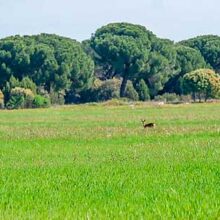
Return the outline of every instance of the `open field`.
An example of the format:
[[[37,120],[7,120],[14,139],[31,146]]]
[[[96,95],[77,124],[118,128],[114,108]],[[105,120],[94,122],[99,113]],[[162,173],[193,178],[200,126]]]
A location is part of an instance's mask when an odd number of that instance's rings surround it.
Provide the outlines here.
[[[147,106],[119,106],[87,105],[47,109],[8,111],[0,111],[0,219],[133,219],[220,219],[220,104],[195,104],[193,105]],[[143,130],[140,121],[141,117],[158,124],[155,129]]]

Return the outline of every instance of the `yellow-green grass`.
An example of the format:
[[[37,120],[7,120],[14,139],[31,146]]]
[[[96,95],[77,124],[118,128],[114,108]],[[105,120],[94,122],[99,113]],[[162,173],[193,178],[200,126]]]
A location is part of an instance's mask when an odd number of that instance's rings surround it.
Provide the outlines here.
[[[118,106],[98,105],[86,105],[34,110],[0,111],[0,219],[220,219],[220,104],[203,104],[158,106],[144,105],[129,105]],[[157,125],[155,129],[143,129],[140,120],[143,118]]]

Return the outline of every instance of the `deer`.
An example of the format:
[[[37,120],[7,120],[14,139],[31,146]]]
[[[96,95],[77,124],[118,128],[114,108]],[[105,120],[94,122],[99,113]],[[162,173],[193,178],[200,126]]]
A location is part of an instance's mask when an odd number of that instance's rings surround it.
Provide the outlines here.
[[[144,119],[141,120],[142,123],[144,128],[153,128],[157,125],[154,123],[146,123],[146,120]]]

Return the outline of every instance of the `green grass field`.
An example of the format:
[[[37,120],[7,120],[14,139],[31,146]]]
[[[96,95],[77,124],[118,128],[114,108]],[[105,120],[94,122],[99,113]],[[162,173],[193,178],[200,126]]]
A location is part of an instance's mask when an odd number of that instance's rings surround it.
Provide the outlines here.
[[[190,105],[150,106],[146,105],[131,106],[89,105],[33,110],[0,111],[0,219],[220,219],[220,104],[194,104]],[[143,118],[158,125],[155,129],[143,129],[140,121]]]

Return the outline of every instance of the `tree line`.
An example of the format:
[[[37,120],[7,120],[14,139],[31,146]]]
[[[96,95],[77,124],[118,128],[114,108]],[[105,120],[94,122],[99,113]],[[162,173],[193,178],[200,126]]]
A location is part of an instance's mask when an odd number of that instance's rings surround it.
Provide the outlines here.
[[[155,34],[148,30],[143,26],[126,23],[112,23],[98,29],[91,37],[91,38],[80,43],[75,40],[55,35],[48,34],[44,34],[29,36],[14,36],[5,38],[0,40],[0,103],[3,108],[4,104],[7,108],[44,107],[54,104],[93,102],[103,101],[114,98],[124,98],[143,101],[153,99],[164,94],[175,94],[180,96],[191,94],[193,99],[206,100],[209,98],[218,98],[220,94],[220,37],[212,35],[201,36],[176,43],[170,40],[158,38]]]

